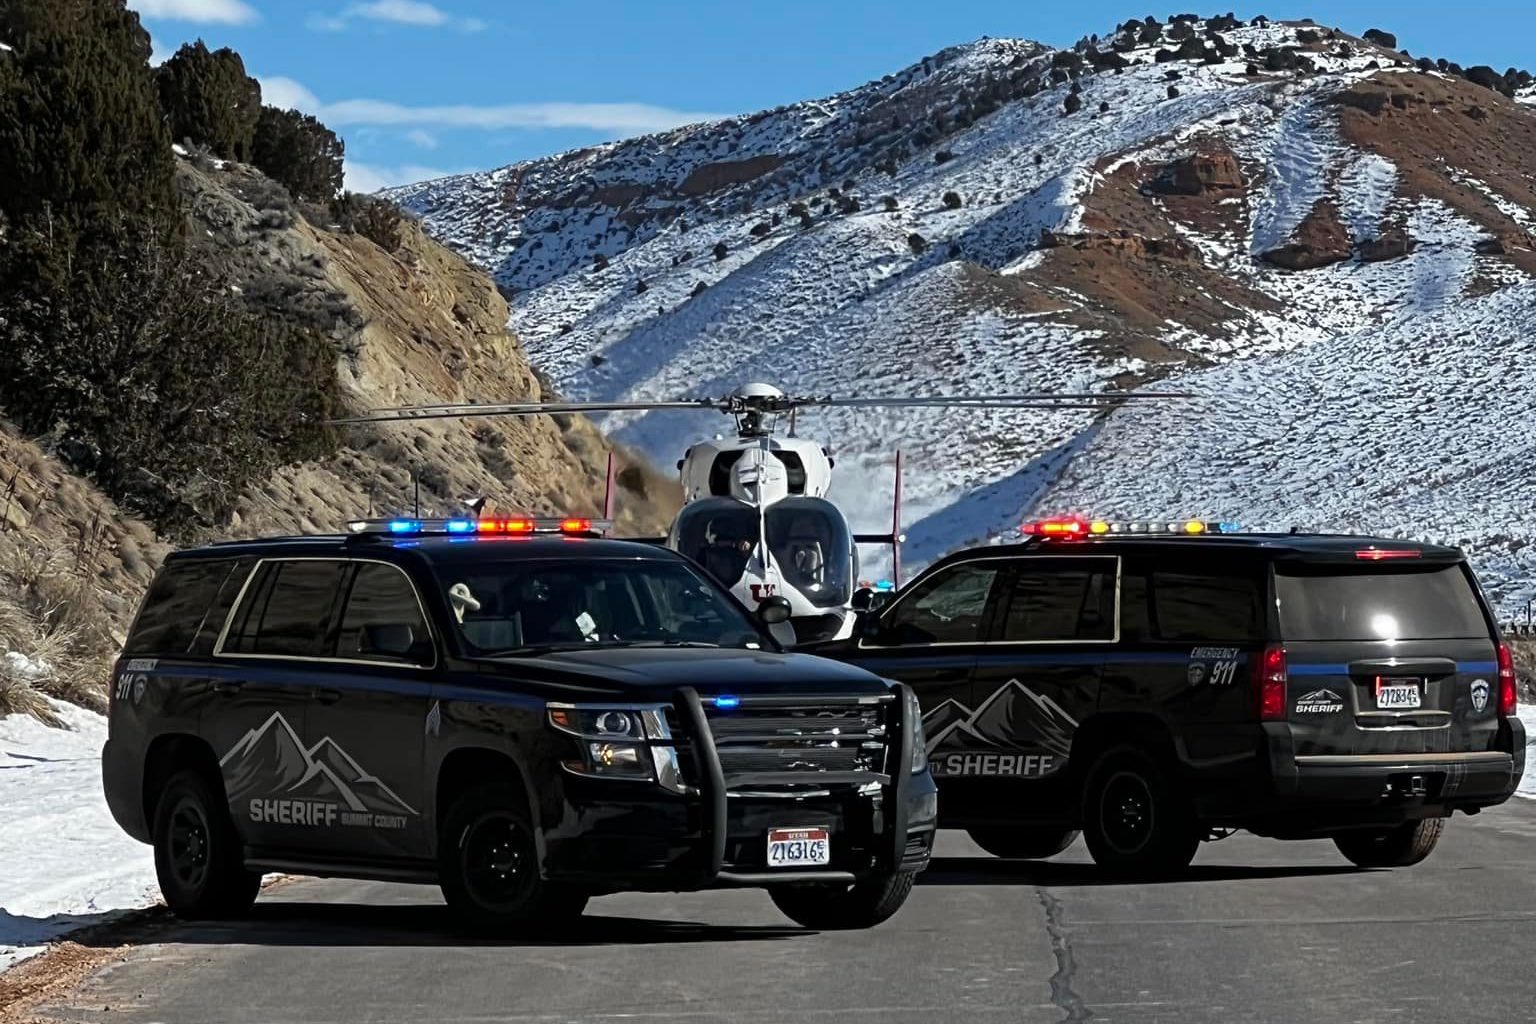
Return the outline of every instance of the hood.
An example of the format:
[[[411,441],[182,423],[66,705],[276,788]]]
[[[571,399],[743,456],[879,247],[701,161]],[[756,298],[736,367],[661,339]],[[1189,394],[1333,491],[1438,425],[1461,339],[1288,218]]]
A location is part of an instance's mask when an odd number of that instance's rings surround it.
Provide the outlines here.
[[[662,702],[670,702],[677,688],[690,685],[702,695],[735,694],[803,693],[807,695],[858,695],[884,693],[889,687],[885,680],[859,667],[805,654],[730,649],[615,647],[554,652],[534,657],[501,657],[490,661],[509,678],[522,682],[578,688],[587,693],[574,699],[591,699],[599,695],[642,698]]]

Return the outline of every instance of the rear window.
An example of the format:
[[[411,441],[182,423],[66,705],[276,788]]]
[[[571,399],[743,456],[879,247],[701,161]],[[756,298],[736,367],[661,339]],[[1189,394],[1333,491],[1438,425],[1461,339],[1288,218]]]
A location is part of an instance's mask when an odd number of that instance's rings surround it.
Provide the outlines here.
[[[292,657],[318,657],[331,655],[325,634],[346,562],[316,559],[268,562],[264,565],[237,613],[237,619],[224,645],[223,652]]]
[[[124,653],[130,655],[161,654],[179,654],[187,652],[209,612],[216,604],[221,586],[235,565],[234,559],[182,560],[168,563],[157,576],[147,595],[142,609],[124,648]]]
[[[1491,632],[1466,572],[1458,565],[1346,573],[1277,568],[1276,588],[1283,639],[1306,641],[1487,638]]]

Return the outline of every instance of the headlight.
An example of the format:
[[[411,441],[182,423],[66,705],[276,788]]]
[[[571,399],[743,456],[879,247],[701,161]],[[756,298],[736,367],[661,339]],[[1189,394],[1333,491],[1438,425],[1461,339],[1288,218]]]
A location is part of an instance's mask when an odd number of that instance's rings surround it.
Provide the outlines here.
[[[642,707],[623,707],[604,705],[580,705],[549,703],[547,707],[548,722],[553,728],[579,740],[579,756],[563,760],[564,768],[576,774],[607,778],[647,781],[657,777],[654,771],[661,771],[665,777],[676,762],[675,750],[670,746],[651,748],[646,740],[671,740],[664,706]]]
[[[911,759],[908,767],[911,774],[919,774],[927,768],[928,761],[921,708],[918,700],[911,688],[905,688],[905,716],[911,739]]]

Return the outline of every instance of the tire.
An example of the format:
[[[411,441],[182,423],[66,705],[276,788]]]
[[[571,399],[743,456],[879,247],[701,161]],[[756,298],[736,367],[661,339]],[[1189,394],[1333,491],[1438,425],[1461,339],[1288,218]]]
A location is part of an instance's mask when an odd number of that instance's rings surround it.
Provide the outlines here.
[[[986,852],[998,858],[1032,860],[1049,858],[1064,851],[1076,841],[1080,834],[1080,830],[1021,827],[988,827],[966,830],[972,841]]]
[[[770,897],[779,910],[796,923],[806,928],[822,931],[865,929],[881,924],[897,912],[911,893],[916,872],[897,872],[847,885],[811,884],[770,887]]]
[[[451,803],[443,822],[439,845],[440,888],[451,910],[466,928],[481,935],[558,930],[581,917],[588,899],[585,893],[542,878],[534,834],[522,793],[510,786],[493,784],[472,788]]]
[[[1445,818],[1430,818],[1389,828],[1354,831],[1334,836],[1334,842],[1340,853],[1357,866],[1367,868],[1407,867],[1418,863],[1427,858],[1434,849],[1444,829]]]
[[[241,845],[222,794],[199,771],[183,770],[170,777],[156,805],[151,835],[157,879],[166,904],[176,916],[189,920],[236,918],[248,912],[260,890],[261,874],[244,869]]]
[[[1095,863],[1115,873],[1143,877],[1174,875],[1188,868],[1202,840],[1189,803],[1178,791],[1168,773],[1145,749],[1123,745],[1103,753],[1090,769],[1085,789],[1084,834]]]

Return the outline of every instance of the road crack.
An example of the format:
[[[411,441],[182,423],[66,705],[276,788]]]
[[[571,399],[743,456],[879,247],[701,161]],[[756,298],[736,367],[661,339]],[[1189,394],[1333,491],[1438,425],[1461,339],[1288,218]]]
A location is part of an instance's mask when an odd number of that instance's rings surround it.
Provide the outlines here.
[[[1052,1002],[1066,1013],[1062,1024],[1071,1024],[1090,1020],[1094,1015],[1073,987],[1077,967],[1074,954],[1063,923],[1062,903],[1043,887],[1036,887],[1036,893],[1046,913],[1046,927],[1058,968],[1049,980]]]

